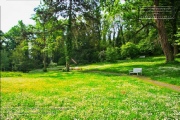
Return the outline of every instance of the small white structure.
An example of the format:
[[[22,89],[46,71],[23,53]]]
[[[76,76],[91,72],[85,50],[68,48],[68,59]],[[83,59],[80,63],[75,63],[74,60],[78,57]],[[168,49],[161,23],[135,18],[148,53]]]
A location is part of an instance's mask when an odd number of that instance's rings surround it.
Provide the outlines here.
[[[139,58],[145,58],[145,56],[139,56]]]
[[[132,68],[134,69],[129,71],[129,75],[135,73],[138,75],[140,73],[142,76],[142,68]]]

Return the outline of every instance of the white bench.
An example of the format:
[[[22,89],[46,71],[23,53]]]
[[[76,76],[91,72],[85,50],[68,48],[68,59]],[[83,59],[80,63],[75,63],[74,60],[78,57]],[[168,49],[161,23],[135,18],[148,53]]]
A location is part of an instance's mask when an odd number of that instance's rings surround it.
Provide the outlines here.
[[[139,58],[145,58],[145,56],[139,56]]]
[[[134,69],[129,71],[129,75],[135,73],[138,75],[140,73],[142,76],[142,68],[132,68]]]

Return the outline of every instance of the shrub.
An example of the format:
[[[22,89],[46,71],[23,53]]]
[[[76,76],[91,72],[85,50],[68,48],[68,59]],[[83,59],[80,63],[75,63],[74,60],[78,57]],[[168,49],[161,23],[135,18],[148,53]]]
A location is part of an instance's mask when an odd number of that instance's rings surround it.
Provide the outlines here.
[[[118,56],[118,48],[108,47],[106,51],[106,61],[111,62],[115,62],[118,58],[119,54]]]
[[[103,49],[103,51],[100,51],[98,55],[99,59],[101,62],[105,61],[106,57],[106,53]]]
[[[139,51],[141,55],[161,55],[163,53],[162,50],[161,46],[158,44],[154,42],[152,42],[149,40],[143,40],[145,41],[140,41],[140,43],[138,45]]]
[[[58,61],[58,65],[65,65],[66,63],[65,56],[61,56],[63,57],[60,57]]]
[[[139,52],[139,50],[137,46],[131,42],[127,42],[126,44],[121,46],[121,56],[124,58],[129,58],[127,57],[131,58],[134,58],[138,56]]]
[[[27,59],[23,60],[18,63],[15,63],[15,64],[13,68],[14,71],[17,71],[28,72],[34,68],[35,68],[33,60]]]
[[[10,68],[9,67],[10,62],[8,61],[10,61],[8,56],[8,52],[5,50],[1,50],[1,61],[0,62],[1,66],[1,70],[5,70],[4,71]]]
[[[57,65],[58,64],[51,61],[49,65],[47,66],[52,67],[56,67]]]
[[[180,53],[177,53],[179,54],[176,54],[175,58],[176,56],[176,58],[180,58]]]
[[[77,61],[78,64],[82,64],[93,63],[99,61],[98,54],[98,50],[97,49],[92,47],[93,48],[84,48],[84,47],[77,50],[75,50],[74,49],[73,54],[72,58]]]

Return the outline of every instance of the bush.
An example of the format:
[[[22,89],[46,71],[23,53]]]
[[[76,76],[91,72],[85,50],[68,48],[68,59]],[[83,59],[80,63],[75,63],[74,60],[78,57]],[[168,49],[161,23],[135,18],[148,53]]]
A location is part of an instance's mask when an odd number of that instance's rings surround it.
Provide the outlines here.
[[[14,71],[17,71],[28,72],[34,68],[35,68],[33,60],[27,59],[24,60],[20,62],[15,64],[13,68]]]
[[[10,61],[8,56],[8,52],[5,50],[1,50],[1,61],[0,62],[1,66],[1,70],[5,70],[4,71],[9,69],[9,66],[10,62],[8,61]]]
[[[175,58],[176,56],[176,58],[180,58],[180,53],[177,53],[179,54],[176,54]]]
[[[56,67],[57,65],[58,64],[51,61],[49,65],[47,66],[50,67]]]
[[[138,56],[139,52],[139,50],[137,46],[131,42],[127,42],[126,44],[121,46],[121,56],[124,58],[134,58]]]
[[[108,47],[106,51],[106,61],[111,62],[115,62],[118,58],[119,54],[118,53],[118,48],[117,47],[113,48],[114,47]]]
[[[76,50],[72,51],[74,52],[72,58],[77,61],[78,64],[81,64],[94,63],[99,61],[99,58],[97,49],[96,49],[92,47],[93,48],[83,48]]]
[[[152,42],[149,40],[143,40],[145,41],[140,41],[140,43],[138,45],[139,51],[141,55],[161,55],[163,53],[162,50],[161,46],[159,44]]]
[[[65,65],[66,63],[65,56],[61,56],[63,57],[60,57],[58,61],[58,65]]]
[[[103,51],[100,51],[98,55],[100,61],[102,62],[106,60],[106,53],[103,49]]]

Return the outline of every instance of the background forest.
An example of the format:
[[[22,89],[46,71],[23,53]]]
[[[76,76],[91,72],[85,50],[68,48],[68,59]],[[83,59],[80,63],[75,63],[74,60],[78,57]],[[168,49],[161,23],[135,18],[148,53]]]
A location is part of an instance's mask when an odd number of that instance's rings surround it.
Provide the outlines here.
[[[174,62],[175,58],[179,56],[178,54],[180,50],[180,11],[180,4],[179,0],[149,0],[145,1],[141,0],[126,0],[124,3],[119,0],[55,0],[43,0],[40,5],[34,8],[35,13],[32,17],[36,24],[34,25],[25,25],[21,20],[7,32],[0,31],[1,41],[1,71],[20,71],[27,72],[33,69],[43,68],[43,71],[47,71],[47,67],[50,66],[62,65],[66,66],[66,70],[69,71],[69,66],[73,64],[86,64],[98,62],[115,62],[122,59],[132,59],[141,56],[152,56],[165,54],[166,62]],[[166,12],[168,17],[172,15],[173,19],[147,19],[143,18],[147,11],[141,8],[150,6],[172,6],[171,12]],[[154,9],[152,12],[152,17],[156,13],[158,9]],[[164,15],[158,14],[160,17]]]

